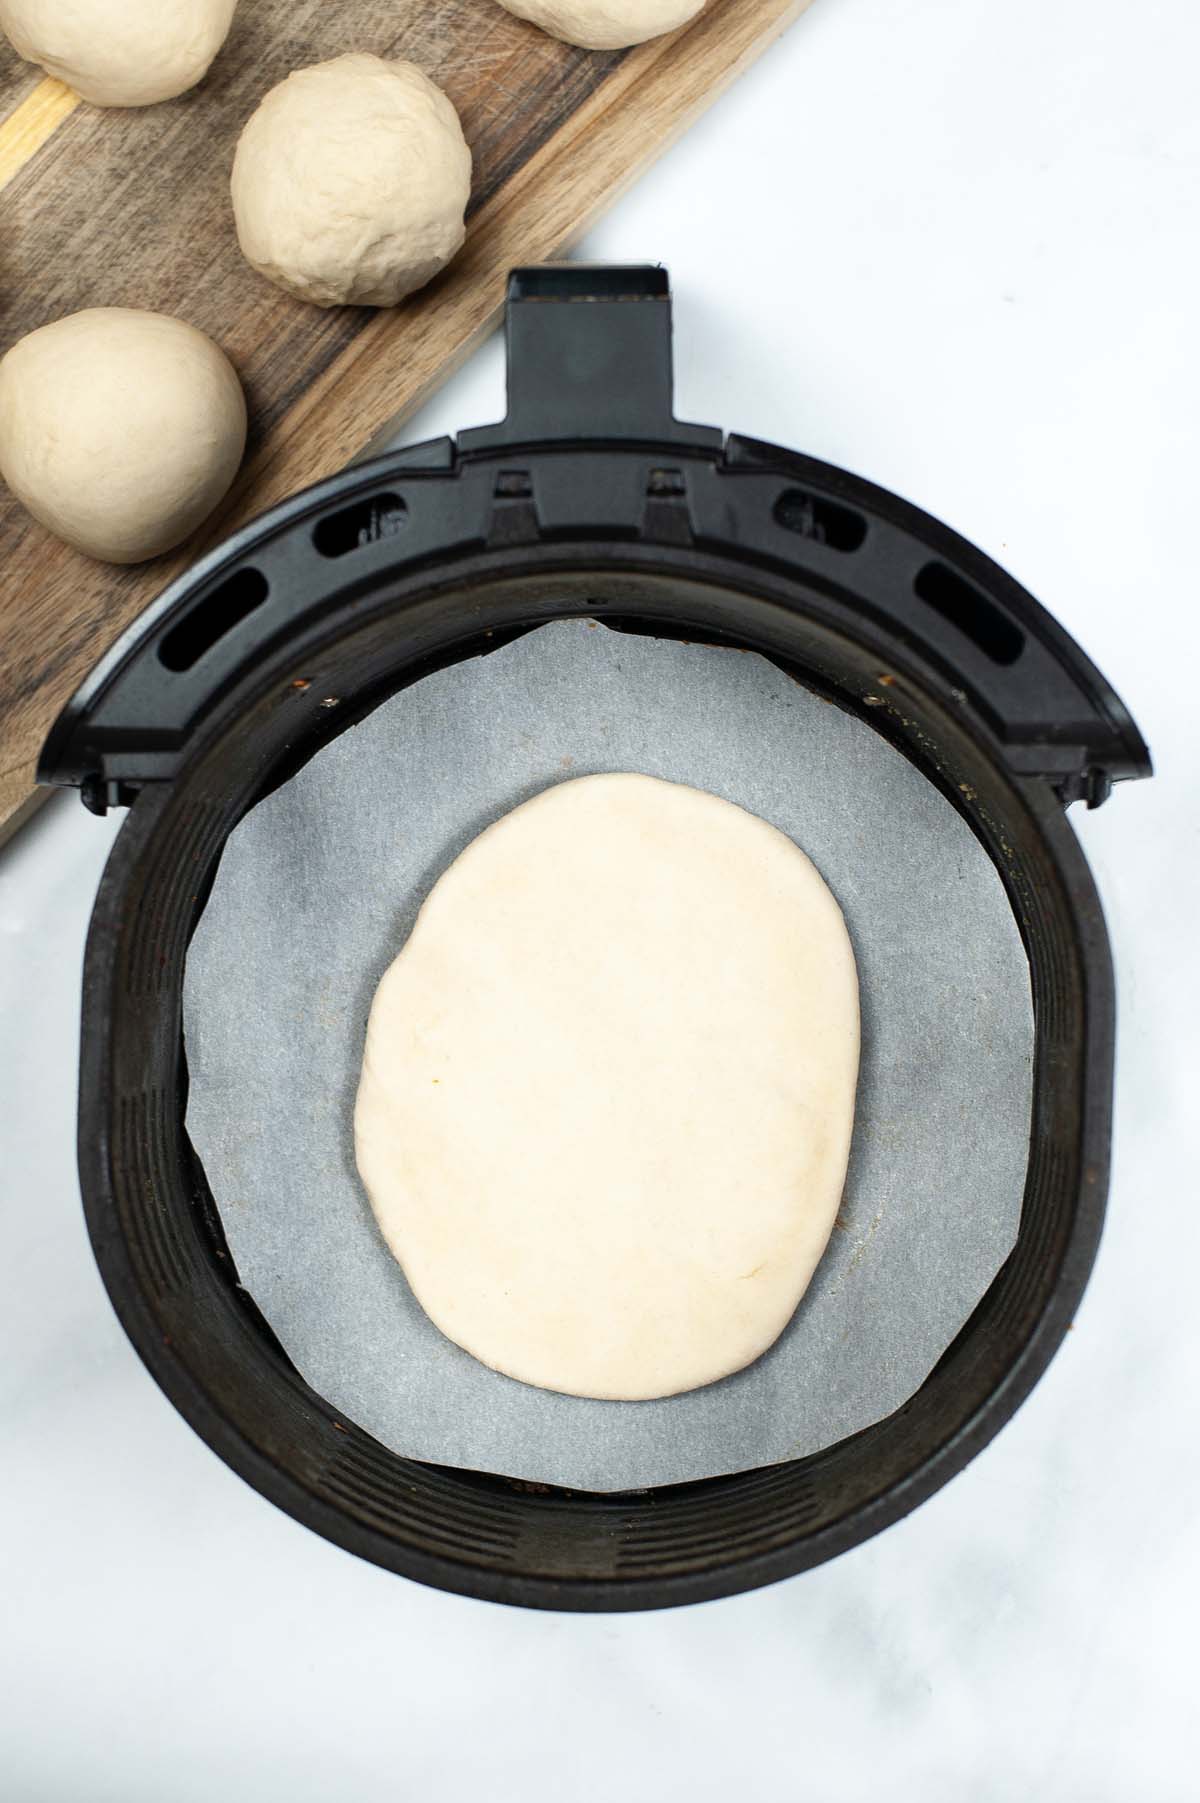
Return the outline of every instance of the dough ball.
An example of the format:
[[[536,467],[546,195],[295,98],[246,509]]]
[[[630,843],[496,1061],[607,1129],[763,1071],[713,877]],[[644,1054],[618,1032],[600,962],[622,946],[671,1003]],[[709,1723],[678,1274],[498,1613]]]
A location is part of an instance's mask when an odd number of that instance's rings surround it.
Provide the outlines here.
[[[154,104],[185,92],[201,81],[228,34],[237,0],[0,0],[0,24],[20,56],[41,66],[93,104],[105,107],[136,107]]]
[[[239,380],[227,358],[204,333],[176,318],[148,311],[104,307],[80,312],[38,329],[19,341],[0,362],[0,474],[32,514],[59,537],[97,559],[124,564],[138,563],[178,545],[206,518],[228,489],[240,464],[246,436],[246,408]]]
[[[771,1345],[789,1321],[825,1248],[844,1187],[860,1049],[856,961],[838,905],[815,867],[785,835],[714,795],[645,776],[615,773],[562,783],[522,805],[478,836],[434,885],[405,947],[382,979],[371,1010],[355,1120],[357,1163],[384,1238],[435,1325],[485,1364],[535,1386],[588,1397],[636,1401],[691,1390],[745,1367]]]
[[[349,303],[389,307],[430,280],[454,256],[465,238],[464,213],[470,191],[471,159],[455,109],[443,92],[413,64],[362,54],[349,54],[293,73],[267,94],[241,134],[233,165],[232,194],[239,241],[247,260],[271,281],[299,297],[325,307]]]
[[[553,36],[578,47],[605,50],[632,46],[678,29],[702,11],[707,0],[499,0],[510,13],[534,23]]]

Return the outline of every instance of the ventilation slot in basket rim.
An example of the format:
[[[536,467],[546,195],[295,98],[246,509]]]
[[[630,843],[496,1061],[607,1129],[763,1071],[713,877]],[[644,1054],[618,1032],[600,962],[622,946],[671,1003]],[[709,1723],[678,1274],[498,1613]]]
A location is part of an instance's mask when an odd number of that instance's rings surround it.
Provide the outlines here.
[[[254,567],[246,566],[234,572],[197,602],[165,635],[158,647],[158,660],[170,672],[183,673],[191,669],[221,640],[267,600],[270,591],[266,577]]]
[[[855,509],[792,485],[781,492],[774,503],[773,518],[779,526],[800,537],[843,553],[858,551],[867,536],[867,519]]]
[[[408,524],[408,507],[403,497],[393,492],[383,492],[357,501],[318,520],[313,527],[312,542],[317,554],[328,559],[336,559],[380,541],[398,536]]]
[[[992,662],[1001,666],[1013,665],[1022,654],[1025,644],[1024,634],[983,592],[948,565],[936,559],[924,564],[914,579],[913,588],[917,596],[963,634]]]

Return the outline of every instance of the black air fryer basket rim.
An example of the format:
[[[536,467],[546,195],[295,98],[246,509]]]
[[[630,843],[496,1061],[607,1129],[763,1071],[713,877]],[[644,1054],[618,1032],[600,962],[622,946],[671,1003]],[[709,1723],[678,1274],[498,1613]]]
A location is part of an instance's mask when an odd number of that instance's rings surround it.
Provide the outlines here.
[[[261,1492],[326,1537],[388,1568],[461,1593],[544,1608],[654,1608],[727,1594],[804,1569],[861,1541],[929,1496],[993,1436],[1049,1363],[1077,1305],[1097,1248],[1107,1177],[1113,1022],[1108,945],[1097,897],[1062,803],[1103,800],[1112,777],[1148,774],[1146,750],[1115,694],[1056,623],[987,559],[928,517],[854,477],[773,447],[676,424],[670,416],[669,302],[662,272],[573,269],[519,273],[509,290],[510,406],[506,424],[355,467],[254,524],[176,584],[109,656],[59,720],[43,755],[42,780],[78,782],[92,807],[133,802],[100,887],[85,962],[79,1161],[88,1223],[105,1283],[131,1339],[165,1391],[211,1446]],[[226,836],[252,802],[352,719],[428,668],[496,645],[546,619],[583,612],[615,625],[761,649],[885,733],[954,801],[999,867],[1029,950],[1037,1023],[1034,1133],[1019,1246],[958,1339],[914,1399],[886,1421],[812,1459],[668,1491],[586,1498],[400,1460],[332,1411],[292,1370],[236,1279],[205,1178],[186,1141],[179,1013],[183,955]]]

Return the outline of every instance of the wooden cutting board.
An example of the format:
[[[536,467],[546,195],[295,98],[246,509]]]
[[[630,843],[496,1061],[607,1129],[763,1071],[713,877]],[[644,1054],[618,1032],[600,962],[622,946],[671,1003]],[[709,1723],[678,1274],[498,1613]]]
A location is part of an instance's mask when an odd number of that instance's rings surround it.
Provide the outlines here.
[[[497,321],[509,267],[556,258],[695,116],[799,14],[809,0],[713,0],[690,28],[627,52],[594,53],[563,46],[486,0],[243,0],[229,40],[203,85],[175,102],[126,112],[96,110],[16,58],[0,37],[0,353],[28,330],[87,305],[132,305],[172,312],[206,330],[229,353],[246,386],[252,424],[246,464],[228,504],[181,552],[128,571],[95,564],[56,542],[0,486],[0,840],[35,804],[33,772],[43,737],[61,705],[118,633],[205,545],[285,495],[341,468],[388,422],[411,412]],[[238,132],[263,93],[291,69],[350,49],[411,58],[443,86],[459,110],[475,163],[467,246],[445,276],[395,310],[316,310],[279,293],[245,265],[236,247],[227,182]]]

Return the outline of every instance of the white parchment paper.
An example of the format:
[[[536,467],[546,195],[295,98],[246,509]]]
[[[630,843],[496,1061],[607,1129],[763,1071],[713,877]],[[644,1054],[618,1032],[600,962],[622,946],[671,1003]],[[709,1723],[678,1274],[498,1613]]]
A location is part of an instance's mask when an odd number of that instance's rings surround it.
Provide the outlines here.
[[[191,1086],[186,1123],[211,1185],[241,1278],[305,1379],[350,1418],[402,1455],[594,1491],[648,1487],[741,1470],[814,1452],[888,1415],[913,1393],[964,1322],[1015,1242],[1027,1155],[1033,1032],[1027,961],[997,874],[964,822],[928,782],[868,727],[806,691],[757,655],[621,634],[569,620],[420,681],[340,737],[245,818],[231,837],[188,956],[183,1012]],[[370,1000],[436,878],[481,829],[555,781],[611,770],[640,772],[706,789],[755,812],[786,833],[815,861],[843,908],[859,965],[864,1044],[850,1170],[837,1228],[808,1293],[778,1343],[745,1372],[684,1396],[644,1403],[593,1402],[541,1391],[494,1373],[443,1337],[421,1310],[378,1232],[355,1169],[352,1116]]]

